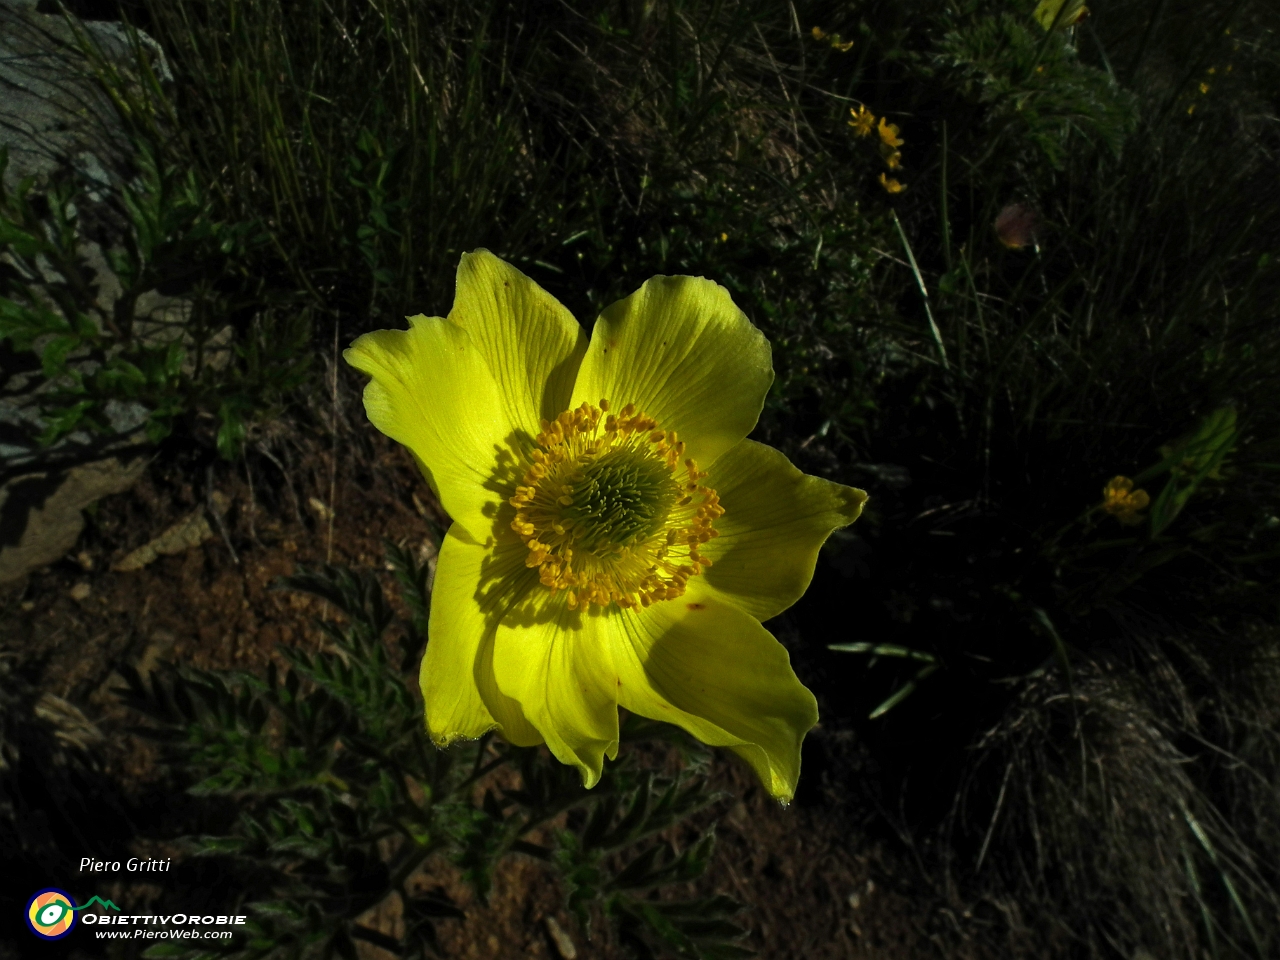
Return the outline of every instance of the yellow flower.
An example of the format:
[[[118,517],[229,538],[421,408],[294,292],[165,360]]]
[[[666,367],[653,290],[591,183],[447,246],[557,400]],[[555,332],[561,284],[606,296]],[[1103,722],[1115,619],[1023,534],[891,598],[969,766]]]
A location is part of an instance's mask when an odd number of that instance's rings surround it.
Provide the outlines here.
[[[1079,23],[1089,15],[1089,11],[1082,0],[1041,0],[1033,14],[1037,22],[1047,31],[1055,27],[1062,28],[1073,26]]]
[[[843,52],[848,52],[854,45],[854,41],[841,42],[840,34],[828,34],[819,27],[815,26],[811,31],[813,38],[817,41],[827,40],[833,48]]]
[[[885,118],[881,118],[879,122],[878,132],[882,143],[892,148],[896,148],[901,146],[906,142],[898,137],[899,131],[899,126],[886,122]]]
[[[889,194],[894,195],[901,193],[907,189],[907,185],[900,183],[896,178],[888,178],[886,174],[882,172],[879,176],[879,181],[882,186]]]
[[[850,112],[854,119],[847,123],[853,128],[857,136],[862,137],[869,135],[875,127],[876,118],[864,105],[860,105],[856,111],[851,108]]]
[[[889,170],[896,170],[901,168],[901,151],[882,145],[881,148],[882,156]]]
[[[855,521],[867,496],[863,491],[804,475],[774,449],[744,438],[753,429],[773,377],[769,343],[717,284],[703,278],[658,276],[601,313],[590,340],[564,306],[512,266],[483,250],[462,256],[453,307],[447,318],[410,316],[408,330],[381,330],[360,337],[343,356],[372,378],[363,395],[367,414],[376,428],[408,447],[453,522],[440,549],[421,679],[428,732],[438,746],[494,730],[516,746],[542,744],[593,786],[618,748],[618,708],[678,725],[708,744],[728,747],[748,762],[774,797],[790,799],[798,782],[801,740],[817,719],[816,701],[792,671],[786,650],[760,625],[798,600],[811,579],[819,548],[833,529]]]
[[[1199,90],[1202,95],[1207,94],[1210,89],[1210,85],[1206,82],[1201,82],[1199,85]]]
[[[1133,490],[1133,480],[1123,476],[1117,476],[1107,483],[1103,490],[1104,499],[1102,508],[1105,512],[1115,516],[1124,525],[1135,525],[1141,522],[1142,518],[1137,516],[1137,512],[1149,506],[1150,498],[1144,489]]]

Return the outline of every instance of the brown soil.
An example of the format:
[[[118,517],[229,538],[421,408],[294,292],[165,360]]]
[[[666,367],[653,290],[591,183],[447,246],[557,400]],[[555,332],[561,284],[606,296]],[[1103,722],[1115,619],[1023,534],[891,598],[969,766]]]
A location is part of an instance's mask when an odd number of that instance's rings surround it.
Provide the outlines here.
[[[117,663],[132,663],[144,673],[164,659],[203,668],[263,669],[283,643],[317,648],[321,634],[312,621],[329,614],[318,599],[269,589],[277,577],[327,561],[357,567],[383,567],[383,537],[422,550],[443,518],[407,454],[372,428],[363,417],[356,378],[343,371],[336,407],[328,396],[255,436],[246,461],[200,468],[196,454],[179,452],[156,460],[134,490],[100,502],[75,554],[0,594],[0,617],[10,623],[18,651],[43,656],[43,687],[79,707],[109,737],[102,753],[107,773],[127,790],[141,790],[157,776],[152,751],[135,737],[120,735],[131,719],[111,691],[118,684]],[[810,792],[819,798],[784,809],[759,789],[749,771],[726,752],[715,759],[714,779],[733,799],[722,806],[716,856],[695,892],[732,894],[748,906],[739,919],[750,931],[748,944],[769,960],[961,956],[954,938],[945,950],[937,938],[946,913],[921,883],[918,869],[862,803],[833,782]],[[500,865],[488,905],[477,903],[449,865],[435,863],[423,882],[443,885],[467,910],[466,921],[442,921],[438,931],[445,956],[472,958],[558,957],[548,916],[574,941],[580,959],[620,956],[599,933],[590,943],[567,912],[551,875],[536,861],[514,856]],[[224,499],[226,531],[179,555],[165,556],[135,572],[112,572],[111,565],[208,501],[209,481]],[[856,774],[859,750],[844,734],[819,728],[809,736],[843,758],[843,777]],[[395,904],[369,919],[395,925]],[[134,887],[133,901],[161,891]]]

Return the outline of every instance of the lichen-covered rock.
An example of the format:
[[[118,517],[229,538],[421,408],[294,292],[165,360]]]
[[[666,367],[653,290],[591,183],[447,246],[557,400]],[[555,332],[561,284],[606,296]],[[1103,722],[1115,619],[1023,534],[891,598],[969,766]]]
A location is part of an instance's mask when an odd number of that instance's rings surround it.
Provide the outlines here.
[[[80,21],[38,12],[35,3],[27,0],[0,0],[0,145],[9,147],[10,165],[5,175],[5,187],[11,191],[24,176],[48,177],[69,162],[90,181],[102,187],[102,194],[89,198],[100,202],[111,188],[125,181],[133,151],[129,138],[106,92],[99,86],[77,40],[77,35],[96,45],[106,59],[128,73],[135,59],[125,32],[119,24],[97,21]],[[172,79],[163,52],[153,39],[140,32],[139,38],[159,79]]]
[[[140,478],[147,462],[145,456],[130,457],[114,456],[60,470],[28,473],[13,478],[0,489],[0,583],[17,580],[32,570],[58,560],[73,548],[84,526],[83,510],[102,497],[127,490]]]
[[[149,542],[131,552],[112,565],[112,569],[118,572],[127,572],[143,568],[163,555],[181,554],[214,536],[203,508],[193,512]]]
[[[136,76],[137,56],[122,25],[40,12],[34,0],[0,0],[0,145],[9,151],[3,186],[11,194],[26,176],[35,178],[35,191],[71,170],[84,191],[76,199],[77,250],[96,296],[86,313],[108,316],[122,289],[102,252],[118,243],[129,226],[116,199],[121,188],[135,176],[133,143],[81,47],[88,42],[125,77]],[[48,386],[34,357],[13,352],[0,343],[0,582],[17,579],[32,570],[56,560],[73,548],[84,523],[81,511],[101,497],[128,489],[142,475],[148,410],[136,402],[110,401],[103,412],[110,428],[106,434],[77,431],[46,448],[33,440],[43,431],[38,396]],[[143,54],[161,83],[171,79],[168,66],[156,41],[138,34]],[[158,325],[182,313],[190,305],[154,294],[137,313],[156,306]]]

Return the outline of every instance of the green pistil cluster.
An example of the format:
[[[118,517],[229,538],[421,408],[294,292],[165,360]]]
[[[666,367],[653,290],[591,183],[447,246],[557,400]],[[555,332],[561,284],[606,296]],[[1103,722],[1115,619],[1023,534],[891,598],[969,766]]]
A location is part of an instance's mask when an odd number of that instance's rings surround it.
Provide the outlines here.
[[[705,477],[674,432],[657,429],[657,422],[628,404],[616,414],[610,413],[607,399],[602,399],[598,408],[587,403],[561,413],[555,421],[544,421],[526,472],[509,501],[517,510],[511,526],[529,548],[525,566],[539,569],[539,581],[554,592],[566,590],[569,610],[613,604],[630,609],[683,595],[688,580],[712,564],[698,549],[717,535],[712,523],[725,513],[714,490],[699,483]]]
[[[631,449],[624,448],[610,451],[582,466],[571,480],[570,492],[560,499],[566,517],[573,521],[578,545],[594,554],[603,556],[645,540],[654,535],[663,526],[680,494],[680,490],[665,462]]]

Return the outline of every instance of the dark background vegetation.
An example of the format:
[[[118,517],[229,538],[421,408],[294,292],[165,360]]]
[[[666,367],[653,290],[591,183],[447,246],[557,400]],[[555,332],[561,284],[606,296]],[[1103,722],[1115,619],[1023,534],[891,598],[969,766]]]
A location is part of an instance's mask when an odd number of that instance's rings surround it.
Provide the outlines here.
[[[1043,30],[1030,0],[930,0],[845,3],[671,2],[178,2],[113,7],[161,43],[176,81],[115,84],[121,112],[153,157],[150,245],[133,253],[151,277],[195,298],[194,338],[232,323],[238,355],[229,368],[82,384],[80,418],[123,388],[151,403],[161,455],[201,470],[215,461],[265,464],[261,441],[278,424],[313,422],[333,346],[417,312],[445,313],[460,253],[483,245],[527,272],[589,325],[599,310],[658,272],[703,275],[722,283],[772,341],[777,379],[756,434],[805,469],[870,491],[865,517],[830,541],[807,597],[771,625],[820,699],[824,729],[851,731],[863,758],[856,774],[839,752],[810,746],[797,804],[821,807],[832,787],[866,807],[918,868],[922,893],[963,919],[936,946],[990,956],[1265,958],[1280,948],[1280,608],[1280,448],[1280,294],[1279,47],[1275,7],[1246,0],[1102,0],[1078,27]],[[882,156],[845,123],[859,103],[901,127],[904,193],[889,195],[877,181]],[[1133,478],[1153,502],[1133,526],[1100,509],[1103,485],[1117,474]],[[1035,220],[1034,236],[1016,250],[1001,243],[992,224],[1013,203]],[[68,780],[47,788],[74,799],[87,788]],[[120,356],[148,356],[123,330]]]

